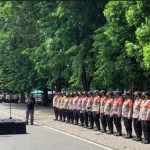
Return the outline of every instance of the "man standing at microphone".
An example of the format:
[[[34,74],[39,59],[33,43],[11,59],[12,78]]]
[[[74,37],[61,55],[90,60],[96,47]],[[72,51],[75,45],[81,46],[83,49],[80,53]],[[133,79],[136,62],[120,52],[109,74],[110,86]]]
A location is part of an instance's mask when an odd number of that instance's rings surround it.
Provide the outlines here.
[[[30,95],[30,96],[26,102],[27,106],[26,115],[26,125],[28,125],[29,113],[30,115],[30,119],[31,125],[33,125],[34,117],[34,112],[35,98],[33,96],[32,92]]]

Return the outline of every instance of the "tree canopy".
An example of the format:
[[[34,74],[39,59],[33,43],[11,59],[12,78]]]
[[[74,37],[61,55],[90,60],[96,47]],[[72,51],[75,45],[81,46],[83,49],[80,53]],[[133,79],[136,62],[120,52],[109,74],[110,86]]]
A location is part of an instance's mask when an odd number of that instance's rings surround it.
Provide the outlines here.
[[[150,15],[150,4],[146,0],[144,1],[74,1],[54,1],[50,2],[46,1],[1,1],[0,4],[0,60],[0,88],[2,89],[20,92],[25,91],[30,91],[34,88],[38,88],[53,87],[56,91],[67,90],[83,90],[87,91],[97,89],[105,89],[136,90],[134,89],[142,90],[149,89],[150,82],[149,78],[150,72],[149,70],[150,66]]]

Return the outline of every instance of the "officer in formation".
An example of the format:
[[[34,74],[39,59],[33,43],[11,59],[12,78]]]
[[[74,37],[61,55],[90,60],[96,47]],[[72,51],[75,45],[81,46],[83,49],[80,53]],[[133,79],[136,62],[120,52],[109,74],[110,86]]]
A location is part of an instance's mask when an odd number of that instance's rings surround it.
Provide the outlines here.
[[[76,125],[82,126],[85,128],[90,129],[111,135],[110,134],[114,134],[113,121],[117,131],[114,135],[117,136],[122,136],[122,130],[121,119],[123,119],[124,124],[126,131],[126,135],[123,137],[127,139],[132,139],[135,141],[142,141],[140,142],[146,144],[150,143],[150,101],[149,96],[150,98],[150,93],[146,92],[141,93],[139,90],[134,93],[135,98],[134,103],[130,97],[130,92],[125,92],[121,97],[121,93],[118,91],[113,92],[115,93],[109,92],[106,93],[103,89],[102,91],[86,92],[77,92],[66,94],[68,93],[55,93],[53,100],[53,105],[55,116],[54,120],[58,120],[64,122]],[[133,125],[136,136],[135,138],[132,138],[132,119],[133,121]],[[144,139],[142,139],[142,131],[144,135]],[[123,102],[122,96],[125,98]],[[107,129],[108,126],[108,131]]]

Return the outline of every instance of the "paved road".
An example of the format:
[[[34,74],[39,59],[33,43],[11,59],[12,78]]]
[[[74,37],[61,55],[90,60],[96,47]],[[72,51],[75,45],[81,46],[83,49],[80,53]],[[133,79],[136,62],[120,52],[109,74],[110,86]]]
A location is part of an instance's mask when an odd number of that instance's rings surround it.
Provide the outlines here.
[[[98,146],[76,138],[59,132],[50,128],[47,127],[47,128],[43,126],[38,124],[34,124],[33,126],[29,125],[27,127],[27,134],[19,135],[21,134],[13,135],[14,134],[8,135],[0,135],[0,149],[3,150],[104,150],[104,148],[101,148]],[[4,112],[0,111],[0,118],[4,119],[9,118],[9,114]]]

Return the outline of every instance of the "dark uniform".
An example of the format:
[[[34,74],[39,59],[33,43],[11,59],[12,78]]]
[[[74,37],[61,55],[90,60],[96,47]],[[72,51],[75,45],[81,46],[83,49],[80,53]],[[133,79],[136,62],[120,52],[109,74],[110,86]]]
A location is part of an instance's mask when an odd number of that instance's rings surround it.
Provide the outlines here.
[[[30,114],[30,119],[31,125],[33,125],[34,117],[34,112],[35,98],[34,99],[33,94],[30,94],[30,96],[28,100],[26,101],[27,105],[26,116],[26,123],[28,126],[28,122],[29,116]]]

